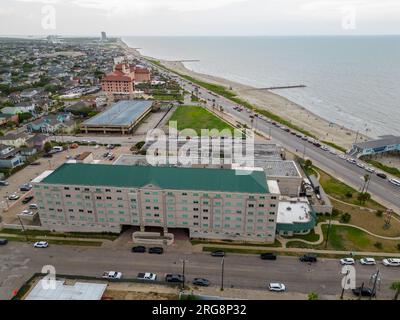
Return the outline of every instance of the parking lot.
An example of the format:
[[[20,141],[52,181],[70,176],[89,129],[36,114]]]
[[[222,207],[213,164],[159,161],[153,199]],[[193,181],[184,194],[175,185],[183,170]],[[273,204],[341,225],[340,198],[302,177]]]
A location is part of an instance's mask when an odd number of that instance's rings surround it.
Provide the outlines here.
[[[121,154],[127,154],[131,153],[130,146],[126,145],[125,146],[117,147],[111,150],[108,149],[104,146],[80,146],[75,149],[71,149],[56,153],[50,158],[41,158],[36,161],[39,165],[30,165],[8,178],[9,185],[0,187],[0,206],[2,213],[3,222],[12,224],[19,223],[16,215],[28,208],[29,204],[23,204],[22,201],[27,196],[31,195],[32,191],[20,192],[20,186],[31,181],[46,170],[53,170],[55,169],[64,163],[70,158],[72,159],[79,154],[86,152],[92,152],[94,161],[96,163],[112,164]],[[8,197],[14,193],[20,196],[18,200],[9,200]],[[111,152],[114,156],[114,160],[109,160],[112,157],[104,158],[104,153]],[[29,221],[23,222],[27,224],[33,224]],[[34,199],[29,203],[35,203],[35,199]]]

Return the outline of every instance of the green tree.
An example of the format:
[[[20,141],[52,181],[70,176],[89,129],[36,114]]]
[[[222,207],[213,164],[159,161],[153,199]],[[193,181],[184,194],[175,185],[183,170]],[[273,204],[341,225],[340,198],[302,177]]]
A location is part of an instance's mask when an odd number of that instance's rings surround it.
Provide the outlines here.
[[[24,122],[22,121],[29,120],[31,117],[32,119],[32,114],[28,112],[24,113],[20,113],[18,114],[18,118],[19,122]]]
[[[358,194],[357,198],[360,203],[361,204],[365,204],[365,202],[371,199],[371,195],[370,194],[366,192],[363,192]]]
[[[345,213],[341,215],[340,220],[341,223],[349,223],[351,219],[351,215],[349,213]]]
[[[47,141],[44,145],[44,151],[47,153],[51,151],[52,147],[52,146],[51,142]]]
[[[398,300],[398,299],[400,292],[400,281],[396,281],[391,284],[390,289],[395,291],[395,295],[393,299],[394,300]]]
[[[311,160],[309,159],[308,158],[305,162],[305,167],[307,168],[311,168],[313,164]]]
[[[308,294],[308,300],[319,300],[319,297],[317,293],[311,292],[312,293]]]

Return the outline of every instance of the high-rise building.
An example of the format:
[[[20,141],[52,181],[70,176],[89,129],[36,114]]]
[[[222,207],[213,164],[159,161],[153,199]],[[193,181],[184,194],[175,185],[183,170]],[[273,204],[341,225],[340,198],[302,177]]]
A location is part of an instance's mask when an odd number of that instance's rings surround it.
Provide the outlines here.
[[[101,32],[101,39],[102,41],[106,41],[107,39],[107,37],[106,32],[102,31],[104,32]]]

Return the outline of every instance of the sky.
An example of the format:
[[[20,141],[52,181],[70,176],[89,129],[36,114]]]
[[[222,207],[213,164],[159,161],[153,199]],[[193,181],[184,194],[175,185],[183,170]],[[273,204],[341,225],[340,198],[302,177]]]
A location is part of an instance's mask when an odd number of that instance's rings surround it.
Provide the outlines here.
[[[0,35],[81,35],[90,36],[99,35],[101,31],[106,31],[108,35],[121,36],[251,36],[274,35],[357,35],[380,34],[400,34],[400,0],[0,0]]]

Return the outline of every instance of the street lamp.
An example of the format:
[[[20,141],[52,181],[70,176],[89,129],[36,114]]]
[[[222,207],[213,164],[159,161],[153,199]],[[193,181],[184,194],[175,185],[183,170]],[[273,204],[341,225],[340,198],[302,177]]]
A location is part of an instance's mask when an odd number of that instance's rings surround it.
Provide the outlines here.
[[[185,272],[186,262],[188,262],[188,260],[183,259],[179,260],[182,262],[182,274],[183,278],[182,285],[182,290],[186,289],[185,288]]]
[[[222,257],[221,266],[221,291],[225,290],[224,289],[224,257]]]

